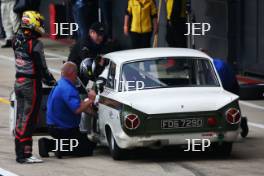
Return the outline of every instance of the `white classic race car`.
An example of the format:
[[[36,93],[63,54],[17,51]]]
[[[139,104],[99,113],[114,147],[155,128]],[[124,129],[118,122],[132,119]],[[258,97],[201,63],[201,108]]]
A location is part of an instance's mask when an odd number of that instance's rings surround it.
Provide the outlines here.
[[[205,139],[211,142],[210,150],[221,155],[230,155],[232,148],[232,144],[237,138],[240,132],[240,126],[241,116],[238,101],[238,96],[224,90],[211,58],[207,55],[199,51],[190,49],[166,48],[150,48],[148,49],[140,49],[115,52],[110,53],[104,56],[105,60],[109,60],[109,64],[96,82],[97,86],[101,93],[99,94],[98,115],[97,123],[93,123],[100,144],[110,147],[111,156],[115,159],[120,159],[124,158],[127,150],[139,147],[151,147],[155,148],[172,145],[188,145],[188,140],[199,139]],[[45,121],[46,103],[50,88],[48,89],[43,89],[43,99],[39,115],[40,115],[36,131],[42,133],[45,129]],[[16,103],[14,93],[11,99],[11,113],[10,122],[11,130],[13,133],[16,115],[15,116]],[[92,122],[88,122],[91,127]]]
[[[123,159],[126,149],[132,149],[138,147],[159,147],[171,145],[186,145],[188,140],[197,139],[205,139],[210,140],[211,148],[217,153],[228,156],[231,152],[232,148],[232,144],[237,138],[239,134],[239,128],[241,117],[238,101],[238,96],[224,90],[211,58],[207,55],[199,51],[190,49],[164,48],[148,48],[115,52],[105,55],[104,58],[109,59],[110,63],[99,79],[99,85],[101,92],[99,100],[98,121],[100,141],[103,145],[109,146],[113,159]]]

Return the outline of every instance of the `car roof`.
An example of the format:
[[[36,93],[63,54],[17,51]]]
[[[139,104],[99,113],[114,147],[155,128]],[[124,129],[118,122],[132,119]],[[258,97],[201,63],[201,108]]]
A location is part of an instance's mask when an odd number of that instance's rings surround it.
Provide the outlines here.
[[[206,58],[210,60],[212,59],[206,54],[198,50],[191,49],[185,48],[172,48],[166,47],[168,48],[153,48],[133,49],[114,52],[104,55],[104,57],[109,59],[116,63],[117,64],[123,64],[121,63],[137,60],[142,60],[150,58],[167,57],[189,57]]]

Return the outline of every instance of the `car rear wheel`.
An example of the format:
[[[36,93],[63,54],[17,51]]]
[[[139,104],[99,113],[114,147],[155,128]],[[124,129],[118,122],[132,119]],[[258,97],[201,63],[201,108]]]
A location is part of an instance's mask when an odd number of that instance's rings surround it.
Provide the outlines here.
[[[224,142],[220,144],[218,143],[213,143],[211,147],[213,154],[218,157],[229,157],[231,155],[233,143],[231,142]]]
[[[241,129],[242,129],[241,133],[240,133],[243,138],[247,137],[249,130],[247,122],[247,118],[246,117],[242,117],[241,120]]]
[[[109,147],[111,155],[114,160],[124,160],[126,157],[127,153],[126,153],[127,151],[123,149],[122,149],[118,146],[114,137],[111,131],[110,131],[108,135],[108,139]]]

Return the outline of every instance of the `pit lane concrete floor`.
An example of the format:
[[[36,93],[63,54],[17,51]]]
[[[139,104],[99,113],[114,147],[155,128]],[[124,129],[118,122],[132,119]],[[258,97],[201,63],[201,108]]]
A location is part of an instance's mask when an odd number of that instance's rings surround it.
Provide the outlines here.
[[[15,163],[14,147],[13,138],[10,136],[8,127],[9,115],[9,111],[8,98],[13,86],[14,78],[14,70],[13,53],[11,49],[0,49],[0,175],[9,176],[13,175],[26,176],[71,176],[75,175],[84,176],[88,175],[97,176],[113,175],[118,176],[163,176],[167,175],[186,176],[229,176],[233,175],[246,176],[264,176],[264,109],[264,101],[247,101],[241,102],[241,106],[243,115],[248,117],[250,124],[250,131],[249,136],[245,139],[239,139],[234,145],[232,154],[229,159],[220,159],[207,156],[202,153],[191,153],[174,150],[145,150],[132,152],[134,156],[130,159],[125,161],[115,161],[111,158],[107,148],[102,147],[98,147],[93,157],[72,158],[58,159],[54,157],[44,158],[45,163],[32,165],[23,165]],[[45,50],[49,67],[57,78],[59,77],[58,71],[61,65],[62,60],[69,54],[69,47],[65,45],[54,42],[44,39]],[[38,156],[37,137],[34,137],[34,154]]]

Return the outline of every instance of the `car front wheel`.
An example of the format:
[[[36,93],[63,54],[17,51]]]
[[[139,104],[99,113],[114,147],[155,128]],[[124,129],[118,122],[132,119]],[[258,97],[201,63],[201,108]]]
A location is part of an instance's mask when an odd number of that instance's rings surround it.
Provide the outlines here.
[[[120,148],[117,144],[112,132],[110,130],[109,134],[110,133],[108,136],[108,140],[110,152],[113,159],[116,160],[124,160],[126,157],[126,150]]]

